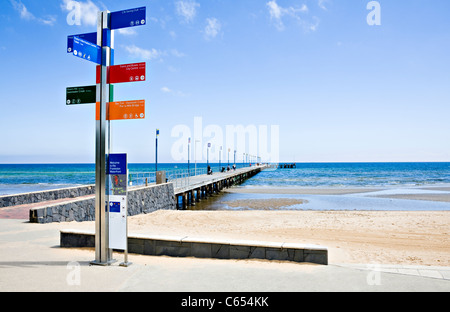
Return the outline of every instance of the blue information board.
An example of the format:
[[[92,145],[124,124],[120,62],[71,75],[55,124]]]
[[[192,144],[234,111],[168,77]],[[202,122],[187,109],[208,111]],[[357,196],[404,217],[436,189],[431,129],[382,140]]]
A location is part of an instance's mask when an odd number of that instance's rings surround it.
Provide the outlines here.
[[[101,51],[102,51],[101,47],[97,46],[97,45],[85,40],[75,36],[73,38],[73,55],[80,58],[96,63],[100,65],[102,64],[102,55]]]
[[[119,11],[110,13],[110,25],[112,30],[117,29],[129,27],[141,26],[146,24],[146,7],[142,7],[138,8]]]
[[[126,175],[127,173],[127,154],[110,154],[109,157],[109,168],[108,174],[113,175]]]

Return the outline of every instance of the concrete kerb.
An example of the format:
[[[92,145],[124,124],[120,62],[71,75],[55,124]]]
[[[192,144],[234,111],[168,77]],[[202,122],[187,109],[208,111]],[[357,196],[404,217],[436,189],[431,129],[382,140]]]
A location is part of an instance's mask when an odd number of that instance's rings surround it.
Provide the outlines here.
[[[128,252],[136,254],[156,256],[190,257],[220,259],[259,259],[314,263],[324,265],[328,265],[328,249],[322,246],[305,244],[286,243],[238,240],[205,239],[200,237],[178,236],[144,235],[132,234],[128,236]],[[61,230],[60,235],[60,245],[64,248],[72,248],[95,247],[95,236],[93,232],[74,230]]]

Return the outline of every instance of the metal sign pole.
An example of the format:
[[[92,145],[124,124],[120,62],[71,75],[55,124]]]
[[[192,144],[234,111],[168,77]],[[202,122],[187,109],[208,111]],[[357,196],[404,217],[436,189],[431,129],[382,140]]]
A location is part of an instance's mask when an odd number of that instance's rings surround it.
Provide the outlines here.
[[[108,265],[112,262],[112,251],[109,247],[109,210],[108,206],[109,200],[109,191],[108,182],[106,175],[107,162],[110,151],[110,123],[107,117],[107,106],[110,101],[110,90],[107,81],[107,67],[111,65],[111,50],[113,43],[112,32],[111,35],[111,47],[108,47],[106,38],[103,38],[104,34],[108,35],[108,30],[104,33],[102,29],[109,29],[109,11],[98,12],[97,35],[97,45],[102,47],[102,62],[100,74],[100,82],[97,86],[97,101],[100,105],[100,117],[96,124],[96,198],[95,205],[96,213],[95,254],[95,259],[91,264]]]

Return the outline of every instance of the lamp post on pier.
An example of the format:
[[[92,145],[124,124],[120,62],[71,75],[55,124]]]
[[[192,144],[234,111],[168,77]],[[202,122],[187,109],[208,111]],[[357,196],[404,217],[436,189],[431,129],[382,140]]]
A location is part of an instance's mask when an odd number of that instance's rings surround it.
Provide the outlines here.
[[[219,155],[219,172],[221,172],[221,158],[222,150],[222,146],[220,146]]]
[[[156,135],[155,146],[156,144],[155,149],[155,172],[159,171],[158,170],[158,143],[159,129],[156,129]]]
[[[188,176],[190,176],[190,147],[191,139],[189,136],[188,141]]]

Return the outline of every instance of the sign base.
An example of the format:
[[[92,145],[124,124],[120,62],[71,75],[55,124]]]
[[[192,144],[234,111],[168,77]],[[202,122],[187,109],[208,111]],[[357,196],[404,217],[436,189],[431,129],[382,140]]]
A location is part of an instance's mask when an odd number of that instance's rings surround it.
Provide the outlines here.
[[[92,260],[90,263],[90,265],[107,266],[109,266],[114,263],[118,261],[114,259],[111,260],[106,262],[101,262],[96,260]]]
[[[131,263],[133,262],[123,262],[119,264],[119,266],[126,267],[127,267],[133,264]]]

